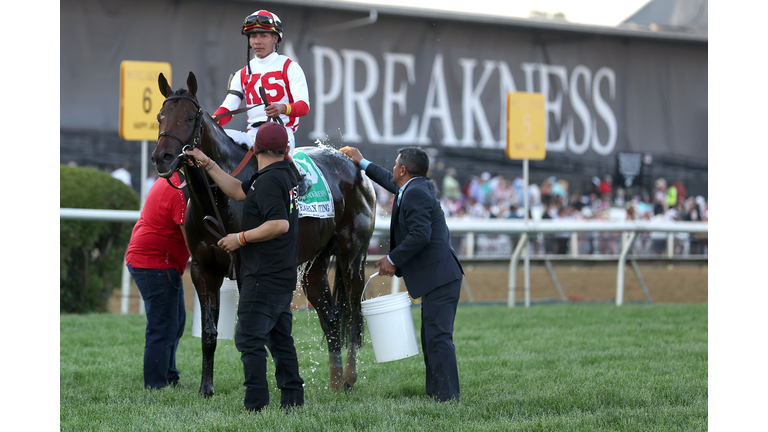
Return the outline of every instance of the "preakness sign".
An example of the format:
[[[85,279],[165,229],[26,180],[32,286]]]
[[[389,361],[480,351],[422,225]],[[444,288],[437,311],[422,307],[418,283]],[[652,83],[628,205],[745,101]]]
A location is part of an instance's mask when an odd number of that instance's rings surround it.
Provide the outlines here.
[[[422,81],[416,80],[417,54],[382,52],[380,60],[368,51],[344,49],[337,51],[329,47],[315,46],[311,48],[314,59],[315,95],[313,106],[315,110],[314,127],[309,135],[310,139],[325,139],[330,126],[343,124],[339,135],[343,142],[403,145],[408,144],[498,149],[506,147],[506,96],[509,91],[539,92],[549,97],[545,106],[548,121],[547,150],[581,154],[590,149],[600,155],[610,155],[617,146],[618,124],[612,104],[616,99],[616,72],[609,67],[600,67],[594,74],[589,67],[579,64],[569,71],[565,65],[550,65],[533,62],[523,62],[517,65],[522,72],[523,79],[516,80],[507,61],[460,57],[455,59],[455,64],[446,65],[446,55],[439,52],[418,62]],[[457,77],[454,69],[456,65],[461,70]],[[344,114],[341,118],[328,112]]]
[[[707,164],[707,42],[591,33],[587,30],[559,30],[480,21],[470,15],[436,18],[378,13],[375,22],[362,26],[368,12],[263,2],[257,5],[277,13],[284,23],[284,38],[279,51],[302,65],[310,90],[310,114],[301,120],[296,143],[305,146],[317,141],[392,152],[388,146],[419,145],[439,149],[496,150],[504,158],[507,92],[538,92],[545,96],[547,158],[560,154],[574,160],[608,158],[615,161],[619,152],[651,153],[656,161],[665,158]],[[225,97],[227,78],[246,63],[246,38],[239,33],[242,19],[258,7],[246,2],[180,2],[142,0],[100,8],[83,1],[62,0],[62,44],[69,52],[61,57],[61,128],[116,130],[118,81],[119,58],[170,62],[180,84],[190,70],[198,76],[200,103],[211,114]],[[244,116],[240,116],[226,127],[245,128]]]

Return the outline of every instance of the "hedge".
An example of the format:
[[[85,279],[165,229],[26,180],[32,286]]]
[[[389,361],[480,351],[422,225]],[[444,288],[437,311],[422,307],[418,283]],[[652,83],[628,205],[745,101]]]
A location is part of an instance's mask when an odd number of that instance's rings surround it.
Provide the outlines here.
[[[76,313],[106,312],[108,301],[116,287],[120,286],[123,261],[134,223],[72,220],[60,220],[60,312]],[[135,210],[139,210],[139,198],[133,189],[105,172],[89,168],[60,165],[60,208],[73,208]]]

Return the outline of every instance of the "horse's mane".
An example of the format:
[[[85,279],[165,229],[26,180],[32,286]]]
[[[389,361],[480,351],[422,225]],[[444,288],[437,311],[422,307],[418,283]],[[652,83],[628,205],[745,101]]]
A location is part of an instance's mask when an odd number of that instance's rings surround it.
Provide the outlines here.
[[[232,166],[228,168],[231,172],[237,166],[244,155],[249,149],[248,145],[236,142],[228,135],[220,124],[212,119],[205,109],[203,109],[205,116],[204,123],[210,128],[215,139],[219,145],[221,151],[225,152],[229,156]],[[174,91],[171,95],[191,98],[199,102],[196,96],[194,96],[185,88],[181,88]],[[178,101],[179,99],[173,100]]]
[[[228,155],[231,166],[227,167],[229,172],[233,171],[240,162],[250,148],[248,145],[236,142],[227,134],[222,126],[216,121],[211,118],[206,112],[206,114],[204,122],[210,129],[215,139],[219,146],[219,150],[227,154]]]

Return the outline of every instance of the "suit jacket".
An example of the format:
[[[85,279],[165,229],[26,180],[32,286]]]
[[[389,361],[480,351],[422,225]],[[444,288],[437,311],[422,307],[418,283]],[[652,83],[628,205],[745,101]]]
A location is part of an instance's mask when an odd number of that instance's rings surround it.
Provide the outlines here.
[[[398,186],[392,182],[393,174],[389,171],[372,163],[366,168],[366,175],[395,195],[390,226],[390,250],[389,257],[397,268],[396,275],[404,278],[408,291],[413,298],[418,298],[438,287],[461,278],[464,272],[457,256],[450,244],[450,234],[446,224],[444,214],[436,195],[436,190],[431,178],[417,177],[407,184],[398,205],[397,200]]]

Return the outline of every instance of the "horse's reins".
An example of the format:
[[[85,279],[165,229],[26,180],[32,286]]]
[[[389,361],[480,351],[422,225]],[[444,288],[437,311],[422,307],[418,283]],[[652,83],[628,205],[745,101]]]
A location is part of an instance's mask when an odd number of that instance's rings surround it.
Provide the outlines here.
[[[179,158],[185,161],[188,157],[185,152],[189,148],[194,149],[196,145],[200,144],[202,133],[202,118],[203,110],[199,103],[194,99],[190,97],[182,95],[173,95],[166,98],[163,104],[170,100],[176,100],[183,99],[192,102],[197,108],[194,131],[189,140],[185,141],[175,134],[169,131],[160,132],[158,136],[158,140],[163,136],[168,136],[180,142],[183,146]],[[208,175],[204,173],[203,177],[208,194],[216,215],[215,218],[208,215],[204,216],[204,227],[219,240],[228,234],[221,221],[222,219],[215,199],[211,191],[211,187],[208,181]],[[228,272],[230,280],[236,280],[236,273],[234,268],[235,262],[230,253],[230,263]],[[171,181],[170,178],[166,178],[169,184],[176,189],[181,189],[186,186],[186,180],[180,187],[176,187]],[[186,170],[187,166],[184,162],[181,167]]]
[[[265,104],[258,104],[256,105],[248,106],[243,108],[237,109],[233,111],[227,111],[229,112],[219,114],[215,116],[211,116],[216,120],[222,118],[231,116],[248,111],[253,108],[264,105]]]
[[[216,118],[228,116],[247,111],[256,106],[264,105],[265,108],[271,105],[267,98],[266,92],[261,85],[258,90],[260,96],[262,100],[262,104],[255,105],[226,113],[219,116]],[[252,146],[250,147],[244,158],[230,175],[234,177],[246,166],[248,162],[255,153]],[[275,118],[268,118],[267,121],[276,121],[283,125],[282,119],[279,116]],[[253,125],[260,126],[267,122],[258,122]]]

